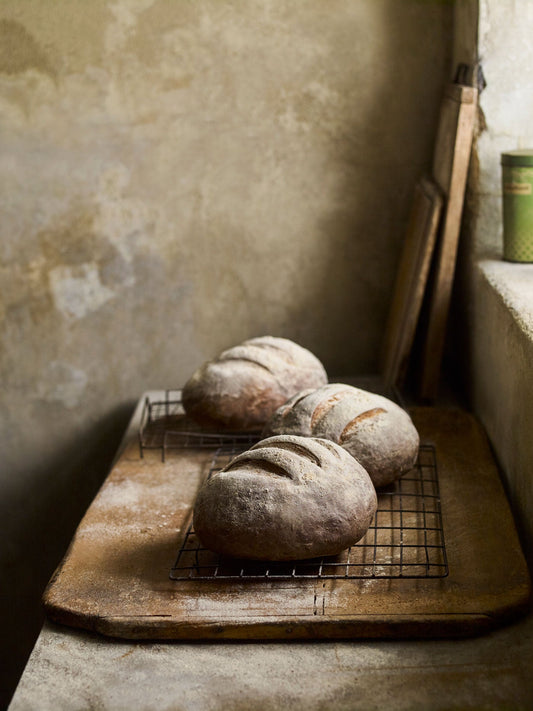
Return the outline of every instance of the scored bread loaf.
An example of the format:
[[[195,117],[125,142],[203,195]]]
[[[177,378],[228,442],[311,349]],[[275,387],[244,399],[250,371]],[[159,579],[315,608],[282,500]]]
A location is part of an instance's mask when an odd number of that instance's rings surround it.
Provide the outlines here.
[[[267,336],[247,340],[239,345],[224,351],[214,360],[208,361],[198,368],[185,385],[182,392],[182,401],[186,413],[201,425],[214,426],[237,430],[260,430],[271,414],[290,397],[304,388],[317,388],[327,383],[327,374],[321,362],[308,350],[287,339]]]
[[[367,532],[377,507],[377,496],[369,476],[363,467],[341,447],[328,440],[293,436],[279,436],[263,440],[235,458],[223,469],[212,477],[200,488],[193,513],[193,529],[203,545],[216,552],[234,557],[278,561],[310,558],[336,554],[358,541]]]
[[[394,402],[382,396],[344,384],[332,383],[317,389],[306,389],[291,398],[275,412],[265,426],[262,435],[266,437],[282,434],[319,437],[329,439],[339,444],[358,460],[367,471],[376,487],[383,487],[393,482],[413,467],[417,458],[419,447],[419,435],[408,413]]]

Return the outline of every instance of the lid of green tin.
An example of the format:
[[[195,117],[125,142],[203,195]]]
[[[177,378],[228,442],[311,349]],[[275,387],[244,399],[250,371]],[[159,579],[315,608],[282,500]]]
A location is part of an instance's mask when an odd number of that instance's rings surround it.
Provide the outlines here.
[[[514,166],[533,166],[533,149],[520,149],[518,150],[509,151],[501,155],[501,165]]]

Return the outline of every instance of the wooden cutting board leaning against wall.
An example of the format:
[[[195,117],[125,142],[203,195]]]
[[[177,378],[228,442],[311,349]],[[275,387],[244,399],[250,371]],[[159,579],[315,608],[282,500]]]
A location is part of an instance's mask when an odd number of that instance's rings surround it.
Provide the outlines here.
[[[419,386],[421,398],[433,401],[437,393],[447,320],[451,296],[463,206],[477,107],[477,90],[473,87],[452,83],[447,86],[442,102],[432,166],[432,177],[423,177],[416,186],[395,284],[382,350],[382,375],[388,389],[400,388],[404,383],[408,362],[414,346],[417,326],[419,330],[421,348]],[[426,298],[424,313],[427,318],[421,319],[423,299]]]
[[[383,344],[382,359],[382,372],[385,385],[388,390],[402,386],[405,378],[409,356],[413,343],[428,277],[431,260],[434,250],[443,202],[442,194],[438,186],[429,178],[423,177],[416,185],[408,224],[406,232]]]
[[[476,119],[478,91],[473,87],[450,83],[446,90],[442,104],[433,161],[433,178],[445,197],[445,203],[439,237],[437,243],[434,277],[429,286],[429,303],[428,318],[423,339],[420,381],[420,396],[425,400],[434,400],[437,394],[447,322],[453,283],[466,185]]]

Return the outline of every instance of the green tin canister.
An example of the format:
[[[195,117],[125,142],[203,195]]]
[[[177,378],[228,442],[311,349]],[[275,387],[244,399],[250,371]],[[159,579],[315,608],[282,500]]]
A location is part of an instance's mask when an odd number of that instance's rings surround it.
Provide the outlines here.
[[[501,155],[503,203],[503,228],[504,260],[518,262],[533,262],[533,148],[508,152]]]

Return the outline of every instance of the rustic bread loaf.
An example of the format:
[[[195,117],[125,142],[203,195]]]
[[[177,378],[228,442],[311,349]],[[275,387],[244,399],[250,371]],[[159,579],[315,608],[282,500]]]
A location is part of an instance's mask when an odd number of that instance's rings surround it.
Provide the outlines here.
[[[294,396],[273,414],[263,431],[265,437],[282,434],[321,437],[338,443],[360,462],[367,471],[376,487],[383,487],[393,482],[414,466],[417,458],[419,446],[419,435],[407,412],[387,398],[349,385],[334,383],[314,390],[307,389]]]
[[[327,375],[321,363],[311,352],[287,339],[267,336],[248,340],[221,353],[216,359],[206,362],[192,375],[183,388],[182,399],[185,412],[200,424],[238,430],[259,430],[274,411],[294,394],[305,388],[316,388],[327,383]]]
[[[263,440],[237,457],[225,468],[211,477],[200,490],[195,505],[193,520],[194,530],[204,546],[219,553],[235,557],[277,561],[309,558],[336,554],[358,541],[366,532],[376,511],[377,501],[375,490],[367,473],[361,465],[341,447],[328,440],[293,436],[279,436]]]

